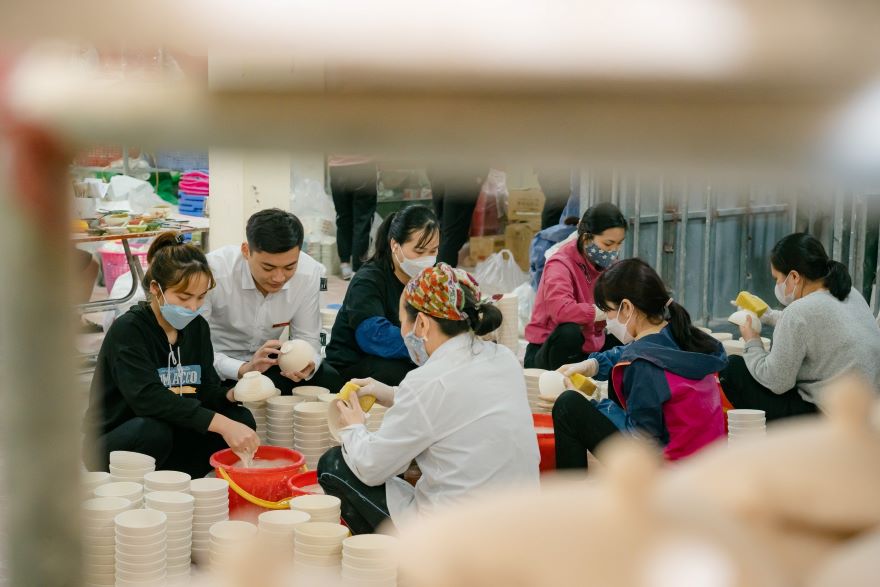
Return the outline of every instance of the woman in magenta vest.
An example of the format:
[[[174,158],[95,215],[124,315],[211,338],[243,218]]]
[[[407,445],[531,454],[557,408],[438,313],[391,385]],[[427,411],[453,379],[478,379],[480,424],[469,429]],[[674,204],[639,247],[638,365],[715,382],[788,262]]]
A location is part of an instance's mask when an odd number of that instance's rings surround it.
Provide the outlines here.
[[[524,363],[525,367],[554,370],[565,364],[579,362],[585,355],[607,348],[604,330],[604,314],[594,303],[594,286],[602,271],[615,262],[625,237],[627,222],[620,210],[611,203],[602,203],[587,209],[578,225],[577,238],[567,242],[546,262],[538,289],[530,322],[525,329],[525,337],[528,342]],[[609,339],[609,343],[618,343]]]
[[[594,401],[575,391],[566,391],[556,401],[553,411],[555,431],[557,468],[587,468],[586,450],[592,452],[607,438],[619,432],[652,439],[661,447],[667,459],[674,460],[687,456],[724,435],[724,420],[718,372],[727,366],[727,357],[720,343],[692,325],[688,312],[671,298],[660,276],[641,259],[627,259],[612,266],[598,278],[595,288],[596,305],[607,313],[607,329],[626,345],[605,352],[614,356],[612,400]],[[573,373],[592,374],[596,372],[595,356],[579,364],[562,366],[559,370],[568,376]]]

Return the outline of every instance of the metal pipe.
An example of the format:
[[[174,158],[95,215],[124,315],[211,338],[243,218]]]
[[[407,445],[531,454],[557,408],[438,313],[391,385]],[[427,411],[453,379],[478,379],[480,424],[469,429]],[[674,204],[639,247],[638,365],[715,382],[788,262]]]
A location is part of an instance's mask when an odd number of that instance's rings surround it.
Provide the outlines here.
[[[659,185],[658,204],[658,221],[656,243],[655,268],[658,275],[663,276],[664,230],[664,225],[663,218],[665,214],[665,179],[661,176]]]
[[[754,187],[750,186],[748,193],[747,199],[746,213],[741,217],[740,228],[740,248],[739,281],[740,289],[749,291],[749,283],[750,279],[748,270],[749,256],[749,235],[750,217],[748,211],[754,199]]]
[[[641,182],[640,175],[637,173],[635,180],[636,183],[635,188],[634,223],[633,224],[633,257],[639,257],[639,244],[641,221],[641,217],[640,213],[641,207]]]
[[[680,210],[681,218],[678,228],[679,232],[678,257],[678,267],[676,277],[676,301],[681,305],[685,304],[686,265],[687,247],[688,211],[689,200],[688,195],[688,182],[686,177],[680,197]]]
[[[833,222],[832,253],[832,258],[838,261],[842,261],[843,251],[843,237],[844,195],[842,191],[838,190],[836,194],[832,216]]]
[[[797,214],[798,210],[797,201],[797,193],[795,192],[792,197],[791,202],[789,205],[790,221],[790,233],[794,233],[797,232]]]
[[[614,205],[619,207],[619,197],[618,192],[619,188],[618,183],[618,174],[616,170],[612,170],[611,200]]]
[[[143,270],[138,259],[131,254],[129,244],[127,239],[122,239],[122,245],[127,257],[127,260],[132,277],[132,286],[124,297],[120,298],[114,298],[93,302],[89,302],[75,306],[76,310],[83,313],[91,313],[113,308],[128,301],[133,298],[137,291],[139,285],[143,279]]]
[[[722,208],[715,210],[713,216],[716,218],[726,218],[746,215],[747,213],[752,216],[756,215],[775,214],[785,212],[789,206],[788,204],[769,204],[755,206],[751,208],[742,207]],[[640,217],[640,224],[652,224],[658,221],[658,214],[647,214]],[[705,218],[705,211],[691,211],[689,214],[689,220],[700,220]],[[677,214],[672,212],[668,212],[663,215],[664,221],[675,221]]]
[[[711,185],[707,185],[705,203],[706,208],[705,221],[703,240],[703,249],[702,294],[703,322],[705,327],[709,327],[711,318],[710,297],[710,290],[712,278],[711,274],[712,264],[710,261],[712,240],[711,231],[712,233],[712,189]]]
[[[857,290],[861,292],[864,284],[864,266],[865,250],[867,245],[866,241],[867,221],[867,202],[864,195],[854,195],[853,204],[853,230],[856,234],[855,241],[853,247],[854,251],[853,258],[850,269],[854,285]]]
[[[876,296],[874,296],[875,302],[873,309],[876,315],[878,309],[880,306],[880,238],[878,238],[877,255],[877,261],[875,271],[874,287],[876,291]],[[880,231],[880,221],[878,221],[878,231]]]

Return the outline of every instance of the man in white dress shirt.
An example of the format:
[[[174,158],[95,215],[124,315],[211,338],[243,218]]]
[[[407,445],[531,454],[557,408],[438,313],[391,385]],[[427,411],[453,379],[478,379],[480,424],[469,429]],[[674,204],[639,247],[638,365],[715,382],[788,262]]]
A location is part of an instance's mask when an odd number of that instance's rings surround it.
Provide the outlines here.
[[[225,246],[207,255],[217,286],[209,293],[203,314],[210,326],[215,356],[214,365],[221,378],[232,385],[248,371],[258,371],[271,378],[283,395],[290,395],[293,388],[302,385],[319,385],[337,393],[344,382],[336,370],[322,362],[320,337],[321,323],[319,298],[325,267],[301,251],[304,235],[302,224],[294,214],[276,208],[257,212],[249,218],[246,228],[247,241],[240,246]],[[289,327],[290,338],[307,341],[314,349],[314,359],[301,372],[283,373],[278,365],[278,353],[283,342],[280,338],[285,327]]]

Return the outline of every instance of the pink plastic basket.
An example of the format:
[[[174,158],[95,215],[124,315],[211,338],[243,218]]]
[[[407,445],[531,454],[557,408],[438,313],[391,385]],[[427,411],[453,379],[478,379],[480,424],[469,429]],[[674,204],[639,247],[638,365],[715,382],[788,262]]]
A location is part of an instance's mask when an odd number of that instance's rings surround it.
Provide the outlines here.
[[[124,251],[101,250],[100,253],[102,259],[102,263],[105,285],[109,294],[117,278],[130,271]],[[134,249],[131,251],[139,261],[142,267],[146,270],[147,262],[147,249],[142,250]]]

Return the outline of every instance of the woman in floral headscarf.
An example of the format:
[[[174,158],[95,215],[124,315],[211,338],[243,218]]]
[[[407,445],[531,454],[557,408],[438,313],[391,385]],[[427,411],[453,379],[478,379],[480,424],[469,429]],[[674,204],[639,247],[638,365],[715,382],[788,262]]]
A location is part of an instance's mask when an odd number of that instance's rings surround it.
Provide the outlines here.
[[[364,394],[374,395],[379,403],[389,407],[379,431],[371,434],[364,425],[365,417],[356,398],[338,402],[343,426],[341,433],[342,446],[328,451],[318,463],[318,480],[326,493],[342,499],[342,516],[353,533],[370,533],[389,517],[393,522],[410,513],[425,513],[494,485],[537,486],[539,454],[521,368],[515,357],[506,347],[478,339],[501,325],[501,311],[481,299],[478,284],[471,274],[442,263],[423,271],[406,286],[400,304],[401,331],[410,356],[419,367],[407,374],[399,387],[390,387],[372,379],[354,380]],[[398,477],[415,460],[423,474],[414,487]]]

